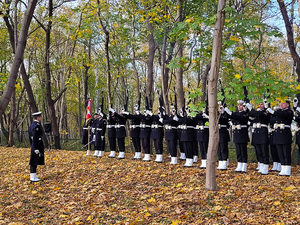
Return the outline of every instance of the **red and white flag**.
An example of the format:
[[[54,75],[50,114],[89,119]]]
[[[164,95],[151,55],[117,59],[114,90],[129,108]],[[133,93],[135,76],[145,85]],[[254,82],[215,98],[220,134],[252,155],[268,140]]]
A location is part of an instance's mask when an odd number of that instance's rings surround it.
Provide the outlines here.
[[[86,112],[86,124],[92,117],[91,113],[92,109],[91,104],[91,99],[88,99],[88,102]]]

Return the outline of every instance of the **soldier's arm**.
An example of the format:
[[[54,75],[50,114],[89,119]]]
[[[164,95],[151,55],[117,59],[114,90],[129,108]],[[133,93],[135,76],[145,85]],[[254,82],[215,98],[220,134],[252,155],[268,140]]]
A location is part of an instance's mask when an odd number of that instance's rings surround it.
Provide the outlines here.
[[[275,111],[273,115],[276,116],[287,117],[285,118],[293,119],[294,113],[290,110],[278,110],[276,111]]]

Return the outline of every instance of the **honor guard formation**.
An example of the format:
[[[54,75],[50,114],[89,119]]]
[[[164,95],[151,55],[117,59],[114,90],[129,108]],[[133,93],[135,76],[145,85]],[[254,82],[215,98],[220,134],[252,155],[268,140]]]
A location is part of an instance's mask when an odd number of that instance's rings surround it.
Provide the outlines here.
[[[83,129],[83,135],[82,144],[85,146],[94,145],[94,156],[103,157],[105,152],[105,138],[106,130],[110,151],[109,158],[115,158],[117,146],[119,153],[117,159],[125,159],[125,148],[126,126],[127,120],[130,120],[130,135],[135,152],[134,160],[151,161],[151,139],[155,150],[156,157],[154,161],[161,164],[163,160],[163,141],[164,135],[171,160],[170,164],[177,164],[178,154],[178,146],[180,151],[179,160],[185,160],[184,167],[192,167],[198,160],[200,148],[201,162],[200,168],[205,169],[209,139],[209,117],[206,109],[191,116],[189,107],[184,107],[178,111],[176,103],[171,106],[170,115],[166,115],[162,97],[159,97],[159,108],[156,115],[152,111],[152,104],[146,97],[144,113],[140,112],[140,97],[132,114],[127,111],[128,99],[119,113],[110,107],[107,116],[103,111],[103,104],[91,119],[87,120]],[[247,169],[247,145],[250,140],[255,149],[258,165],[257,169],[260,174],[265,175],[269,174],[269,147],[273,163],[272,171],[278,171],[281,176],[291,176],[291,155],[292,133],[296,133],[296,144],[300,147],[300,111],[297,97],[293,101],[293,111],[290,106],[290,100],[286,100],[277,107],[270,108],[270,104],[264,99],[256,110],[248,101],[237,100],[237,112],[232,112],[223,104],[219,102],[218,114],[219,132],[219,140],[218,155],[219,163],[217,169],[226,170],[229,163],[228,156],[228,146],[231,135],[236,149],[237,165],[235,171],[245,173]],[[41,111],[33,114],[34,121],[29,128],[29,133],[31,146],[30,169],[30,180],[34,182],[40,181],[36,175],[37,165],[44,165],[44,147],[42,139],[43,131],[41,124]],[[143,159],[141,151],[142,147],[144,151]]]

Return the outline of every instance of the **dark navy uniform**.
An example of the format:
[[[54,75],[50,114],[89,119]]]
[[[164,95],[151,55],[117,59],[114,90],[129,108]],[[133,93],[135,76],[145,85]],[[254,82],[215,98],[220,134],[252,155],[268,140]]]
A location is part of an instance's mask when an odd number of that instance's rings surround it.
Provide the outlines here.
[[[144,115],[140,114],[141,121],[140,126],[140,137],[142,144],[143,149],[145,154],[150,154],[150,136],[151,132],[152,118],[150,115]]]
[[[168,151],[171,155],[171,157],[177,157],[177,147],[178,133],[177,128],[179,123],[178,122],[178,121],[173,120],[174,116],[172,115],[170,116],[164,116],[164,118],[163,123],[165,124],[166,132],[165,140],[167,141],[167,145]]]
[[[105,151],[105,141],[106,123],[106,119],[102,118],[101,119],[97,119],[97,124],[95,134],[95,150]]]
[[[181,135],[182,131],[181,126],[178,125],[177,130],[178,139],[179,145],[179,149],[181,154],[180,159],[183,160],[185,159],[185,152],[184,148],[183,143],[181,140]],[[178,116],[179,119],[183,117],[179,116]]]
[[[236,149],[237,161],[241,163],[247,163],[247,142],[249,142],[248,129],[247,123],[248,123],[249,118],[247,112],[248,111],[240,111],[238,112],[234,112],[229,116],[232,120],[233,124],[233,142],[235,143]]]
[[[131,120],[130,131],[130,136],[132,140],[133,145],[135,150],[135,152],[141,152],[140,134],[140,124],[141,120],[140,115],[135,115],[130,114],[126,115],[126,118]]]
[[[291,153],[292,135],[290,127],[294,115],[292,110],[290,109],[286,109],[284,110],[280,109],[276,111],[272,114],[276,117],[276,122],[274,125],[274,129],[275,129],[273,134],[274,136],[274,144],[276,144],[276,146],[281,165],[285,165],[290,166],[291,164]]]
[[[220,114],[219,115],[219,138],[218,155],[219,161],[226,161],[228,158],[228,144],[230,140],[230,137],[228,129],[229,127],[229,115],[225,112]]]
[[[278,153],[275,142],[274,141],[274,125],[276,122],[276,117],[272,115],[271,115],[269,123],[270,124],[269,133],[269,142],[271,155],[273,162],[274,165],[272,169],[270,170],[277,171],[275,170],[280,171],[280,166],[277,165],[281,163],[280,162],[279,158]]]
[[[295,121],[297,122],[298,131],[296,133],[296,143],[298,147],[299,153],[300,156],[300,128],[299,130],[300,126],[300,114],[298,113],[299,114],[295,117]]]
[[[267,113],[265,109],[259,111],[255,111],[253,108],[248,114],[250,117],[254,117],[253,123],[252,125],[253,129],[252,136],[252,143],[251,143],[255,148],[257,156],[258,162],[264,164],[269,164],[269,159],[268,138],[268,126],[270,118],[270,114]]]
[[[30,171],[31,169],[31,173],[36,173],[37,164],[38,165],[43,165],[45,164],[44,149],[44,145],[42,140],[43,130],[43,129],[40,123],[36,120],[34,120],[32,124],[30,126],[28,130],[29,135],[30,139],[31,148],[31,152],[29,164],[31,166]],[[37,155],[35,151],[35,150],[39,150],[39,152]]]
[[[196,139],[197,136],[196,135],[195,128],[197,124],[197,123],[193,118],[186,116],[183,117],[178,119],[179,125],[180,123],[181,132],[180,137],[180,141],[182,141],[185,154],[187,159],[193,159],[194,149],[194,143]]]
[[[197,123],[196,130],[197,136],[197,140],[199,144],[200,149],[201,157],[202,160],[206,160],[207,156],[208,145],[209,137],[209,128],[207,124],[206,123],[208,122],[208,118],[203,117],[203,113],[198,113],[195,118],[195,119]],[[194,148],[194,156],[198,156],[198,148],[196,145]]]
[[[162,123],[159,121],[160,117],[159,115],[152,115],[152,121],[151,128],[150,139],[154,140],[153,141],[156,152],[156,154],[163,154],[163,140],[164,134],[163,123]]]
[[[116,120],[115,128],[116,130],[116,136],[118,143],[119,152],[125,152],[125,143],[126,131],[125,127],[126,123],[126,117],[123,115],[116,113],[114,113]]]
[[[107,125],[108,135],[110,150],[111,152],[115,152],[116,150],[116,131],[115,127],[116,121],[115,115],[113,113],[109,112],[109,115],[107,121]]]

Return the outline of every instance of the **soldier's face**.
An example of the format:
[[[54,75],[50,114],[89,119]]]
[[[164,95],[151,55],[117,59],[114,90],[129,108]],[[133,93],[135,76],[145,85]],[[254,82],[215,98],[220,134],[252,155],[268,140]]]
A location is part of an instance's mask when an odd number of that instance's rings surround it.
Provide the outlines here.
[[[288,103],[284,102],[285,103],[281,103],[280,108],[283,109],[287,109],[289,105]]]
[[[41,122],[42,120],[42,116],[38,116],[36,119],[37,121]]]
[[[238,107],[238,111],[243,111],[244,108],[242,104],[239,104]]]
[[[259,107],[261,111],[262,110],[266,107],[264,107],[264,103],[260,103]]]

